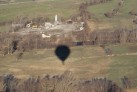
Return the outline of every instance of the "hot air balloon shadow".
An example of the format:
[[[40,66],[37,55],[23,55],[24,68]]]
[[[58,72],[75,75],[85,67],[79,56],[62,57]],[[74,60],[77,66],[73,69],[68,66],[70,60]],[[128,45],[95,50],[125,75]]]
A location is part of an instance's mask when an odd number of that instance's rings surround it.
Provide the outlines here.
[[[60,59],[63,65],[65,64],[65,61],[68,57],[70,55],[70,51],[69,47],[68,47],[64,45],[61,45],[57,47],[55,51],[56,56]]]

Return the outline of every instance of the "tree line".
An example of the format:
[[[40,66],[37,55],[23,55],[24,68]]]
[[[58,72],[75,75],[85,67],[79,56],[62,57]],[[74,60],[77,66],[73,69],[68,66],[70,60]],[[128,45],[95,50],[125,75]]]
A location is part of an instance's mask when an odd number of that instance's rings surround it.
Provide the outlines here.
[[[27,35],[21,35],[17,33],[0,33],[0,51],[2,54],[4,56],[8,54],[14,54],[15,52],[19,52],[23,53],[21,52],[37,49],[39,49],[52,48],[56,46],[55,41],[56,41],[56,37],[54,37],[54,36],[49,39],[47,38],[48,39],[43,39],[40,34],[31,33]]]
[[[71,16],[71,19],[74,21],[83,21],[91,19],[91,15],[93,15],[86,9],[90,6],[91,6],[99,4],[105,3],[109,1],[113,1],[111,0],[87,0],[85,1],[79,5],[79,10],[78,14]]]
[[[118,29],[113,31],[109,30],[99,31],[95,31],[91,33],[90,34],[90,41],[93,42],[94,45],[99,44],[114,44],[121,43],[119,44],[124,43],[136,43],[137,41],[137,29],[129,29],[131,30],[125,29]]]
[[[111,18],[117,15],[124,3],[124,0],[119,0],[119,2],[118,2],[116,7],[113,9],[111,10],[113,11],[109,11],[103,14],[107,17],[110,18]]]
[[[0,76],[0,91],[3,92],[123,92],[125,91],[121,88],[115,83],[110,80],[108,80],[105,78],[96,78],[89,80],[85,80],[81,81],[76,79],[73,75],[73,73],[69,71],[65,71],[62,75],[58,75],[52,76],[48,75],[41,77],[42,76],[34,77],[30,77],[26,79],[19,79],[12,75],[13,74],[8,74],[4,76]]]

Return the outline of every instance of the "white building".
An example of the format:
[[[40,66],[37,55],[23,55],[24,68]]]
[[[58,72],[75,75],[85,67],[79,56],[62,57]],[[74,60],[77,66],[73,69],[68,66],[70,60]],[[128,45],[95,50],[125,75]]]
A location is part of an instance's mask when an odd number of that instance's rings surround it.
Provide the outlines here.
[[[42,38],[50,38],[51,36],[51,34],[45,35],[47,34],[42,33]]]

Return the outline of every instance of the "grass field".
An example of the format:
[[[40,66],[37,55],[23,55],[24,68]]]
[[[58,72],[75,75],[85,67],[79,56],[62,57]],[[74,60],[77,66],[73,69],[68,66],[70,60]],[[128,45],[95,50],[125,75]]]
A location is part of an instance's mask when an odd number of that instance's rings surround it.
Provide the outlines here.
[[[66,17],[70,17],[69,16],[74,14],[77,13],[78,5],[83,1],[81,0],[62,0],[64,1],[60,0],[46,0],[42,2],[33,2],[16,4],[2,5],[0,7],[0,21],[6,21],[11,20],[17,16],[29,16],[34,17],[41,14],[44,15],[46,15],[50,17],[54,18],[54,15],[57,14],[60,16],[62,16],[66,18]]]
[[[54,50],[43,50],[28,52],[26,52],[21,60],[17,62],[14,55],[11,56],[11,55],[5,57],[1,57],[0,63],[1,67],[0,72],[2,74],[6,72],[4,71],[12,73],[16,75],[22,76],[23,75],[35,75],[48,74],[46,73],[53,74],[63,73],[66,70],[70,70],[75,72],[77,74],[84,75],[82,76],[76,76],[79,77],[84,77],[86,74],[86,77],[90,77],[90,72],[88,71],[94,72],[93,68],[97,68],[95,67],[91,67],[94,65],[89,65],[93,63],[95,64],[101,60],[101,61],[104,60],[104,57],[99,58],[97,62],[96,59],[97,58],[89,59],[85,57],[94,57],[98,55],[103,56],[104,56],[104,52],[101,48],[95,47],[90,48],[90,47],[85,48],[83,47],[79,47],[77,48],[72,48],[72,51],[70,56],[67,60],[65,65],[63,66],[61,62],[54,54]],[[86,69],[90,68],[89,69],[89,70]],[[86,53],[83,53],[84,52]]]
[[[117,15],[112,18],[108,18],[104,16],[104,13],[112,11],[112,10],[118,6],[118,1],[120,0],[113,0],[107,3],[101,4],[100,4],[92,6],[89,7],[88,10],[89,11],[93,14],[92,18],[94,18],[91,20],[95,20],[95,19],[99,21],[96,24],[96,25],[101,26],[105,25],[104,26],[105,28],[106,24],[108,27],[109,25],[109,27],[114,29],[115,28],[136,28],[136,24],[135,24],[131,21],[133,21],[134,18],[135,20],[135,16],[131,16],[129,13],[129,11],[133,10],[137,12],[136,7],[137,9],[136,2],[137,4],[137,0],[124,0],[124,4],[123,5],[120,9],[120,10]]]
[[[137,55],[131,55],[127,56],[122,56],[112,57],[112,61],[113,60],[111,64],[110,65],[110,69],[109,67],[108,74],[109,78],[116,81],[117,83],[121,85],[121,81],[120,78],[124,77],[122,76],[127,76],[131,81],[133,84],[133,86],[137,86],[137,75],[136,71],[137,67],[137,61],[136,63],[137,59]]]
[[[110,45],[106,46],[106,48],[110,48],[113,52],[111,53],[115,54],[119,54],[130,53],[136,53],[137,51],[137,44],[135,43],[132,43],[128,44],[124,44],[114,45]]]
[[[127,76],[133,82],[134,86],[137,86],[137,75],[136,71],[137,67],[137,61],[136,63],[137,57],[137,55],[133,55],[113,56],[107,56],[104,51],[101,47],[86,46],[82,47],[72,47],[71,50],[71,54],[69,58],[66,61],[65,65],[62,65],[61,61],[55,56],[54,51],[55,50],[38,50],[27,52],[25,52],[22,59],[16,62],[15,55],[9,55],[5,57],[0,56],[0,74],[11,73],[15,75],[20,78],[25,78],[29,76],[35,76],[47,74],[53,75],[60,74],[67,70],[72,71],[74,74],[76,78],[86,79],[90,79],[96,77],[106,77],[109,79],[111,79],[120,85],[121,85],[121,80],[120,80],[123,76]],[[124,54],[126,51],[125,49],[124,51],[122,46],[117,46],[117,48],[113,49],[113,53],[114,51],[116,55],[117,53],[121,54],[115,49],[120,49],[120,47],[122,52],[122,49]],[[128,48],[130,48],[130,45],[127,45]],[[114,46],[109,46],[110,49],[110,47],[112,48]]]
[[[35,17],[41,15],[50,17],[53,21],[54,17],[54,15],[58,13],[59,17],[69,18],[69,17],[78,13],[78,8],[80,3],[84,2],[85,0],[47,0],[36,0],[41,2],[31,2],[15,4],[1,5],[0,6],[0,22],[12,20],[18,16],[24,16]],[[136,2],[137,4],[137,0],[124,0],[124,3],[117,15],[112,18],[106,18],[104,15],[104,13],[111,11],[118,6],[118,1],[120,0],[113,0],[111,1],[106,3],[95,5],[88,7],[88,11],[92,13],[91,20],[91,22],[94,22],[91,25],[92,29],[105,29],[109,28],[110,29],[125,28],[129,29],[133,28],[137,28],[136,24],[132,23],[135,18],[135,16],[132,16],[127,13],[132,10],[133,10],[137,12],[136,7],[137,9]],[[7,31],[4,25],[0,29],[0,31]],[[17,0],[14,2],[23,2],[27,0],[25,0]],[[95,20],[95,22],[92,21]]]
[[[86,79],[90,79],[96,77],[107,77],[107,78],[112,80],[119,84],[121,87],[121,83],[120,79],[124,76],[127,76],[132,82],[134,86],[137,86],[137,72],[136,74],[137,66],[137,54],[133,54],[137,52],[137,44],[123,44],[119,45],[109,45],[105,47],[111,49],[113,54],[116,54],[113,56],[107,56],[102,48],[97,46],[96,47],[92,46],[74,47],[71,48],[71,54],[67,60],[66,61],[65,65],[62,65],[61,61],[56,57],[54,53],[54,49],[46,50],[37,50],[26,52],[23,54],[23,58],[16,62],[15,55],[8,55],[4,57],[0,54],[0,75],[6,74],[7,73],[11,73],[15,75],[20,78],[25,78],[29,76],[35,76],[48,74],[52,75],[61,74],[65,71],[68,70],[73,72],[76,78]],[[46,0],[43,2],[31,2],[23,4],[12,4],[0,6],[0,21],[8,21],[14,19],[14,17],[19,16],[26,16],[35,17],[39,15],[44,15],[49,16],[53,19],[55,14],[57,14],[66,18],[78,12],[78,6],[83,0],[56,0],[48,1],[50,0]],[[103,13],[110,11],[117,6],[117,4],[118,0],[113,0],[110,2],[93,6],[89,7],[88,10],[92,13],[93,13],[91,21],[97,19],[95,23],[91,28],[95,26],[98,27],[111,28],[135,28],[137,27],[132,21],[135,17],[128,14],[129,10],[135,10],[137,8],[136,3],[137,5],[137,0],[123,0],[125,1],[123,6],[121,7],[120,11],[117,16],[115,16],[112,18],[106,18]],[[0,27],[0,31],[5,31],[10,29],[10,26],[6,25],[7,26]],[[23,0],[18,1],[16,2],[22,2]]]
[[[52,22],[53,19],[54,21],[54,17],[57,13],[60,19],[62,17],[65,18],[69,18],[69,17],[74,15],[78,13],[78,7],[81,2],[83,2],[83,0],[62,0],[64,1],[60,0],[35,0],[38,2],[26,2],[26,0],[17,0],[14,2],[15,4],[0,5],[0,22],[11,21],[17,18],[17,16],[27,16],[31,18],[33,18],[39,16],[46,16],[50,18]],[[9,30],[11,25],[6,26],[4,25],[5,26],[0,26],[0,32],[10,31]],[[23,3],[17,3],[19,2],[25,2]]]

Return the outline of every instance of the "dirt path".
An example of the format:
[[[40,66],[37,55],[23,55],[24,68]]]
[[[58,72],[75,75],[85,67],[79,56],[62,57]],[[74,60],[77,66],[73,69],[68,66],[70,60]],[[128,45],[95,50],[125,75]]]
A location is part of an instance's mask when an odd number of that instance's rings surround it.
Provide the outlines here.
[[[115,54],[103,56],[97,56],[87,57],[83,57],[83,59],[90,58],[97,58],[104,57],[108,57],[121,56],[128,56],[133,55],[137,55],[137,53],[125,53],[121,54]]]

